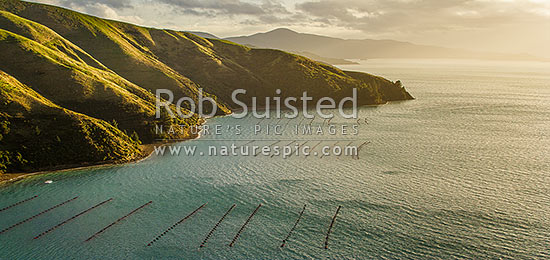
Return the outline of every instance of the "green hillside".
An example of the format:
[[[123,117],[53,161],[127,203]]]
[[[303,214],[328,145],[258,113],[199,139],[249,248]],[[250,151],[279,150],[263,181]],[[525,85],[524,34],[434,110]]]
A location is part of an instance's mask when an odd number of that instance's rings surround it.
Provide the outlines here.
[[[173,91],[176,98],[187,96],[192,97],[196,100],[198,93],[198,85],[185,76],[177,72],[159,60],[142,42],[138,42],[135,38],[151,42],[150,29],[119,22],[102,19],[61,8],[42,4],[31,3],[14,0],[0,1],[0,10],[4,10],[41,24],[53,30],[63,37],[81,48],[119,75],[144,89],[153,92],[158,88],[169,89]],[[230,112],[221,105],[219,112]]]
[[[65,165],[85,164],[103,161],[128,161],[140,156],[139,140],[134,140],[118,129],[105,122],[58,106],[6,73],[0,70],[0,172],[7,170],[14,171],[26,171]]]
[[[62,8],[13,0],[8,0],[0,3],[0,8],[47,26],[84,50],[112,70],[126,79],[146,89],[168,88],[183,96],[195,96],[197,85],[220,98],[223,103],[231,105],[230,94],[235,88],[244,88],[257,97],[272,96],[277,87],[289,95],[300,95],[304,91],[324,96],[329,95],[344,96],[349,93],[349,89],[354,87],[363,88],[364,96],[358,101],[362,104],[383,103],[388,100],[380,99],[381,95],[369,86],[376,77],[372,76],[356,77],[330,66],[319,63],[303,57],[276,50],[253,49],[222,40],[206,39],[190,33],[146,28],[124,23],[102,19],[82,14]],[[403,90],[401,99],[411,98]],[[392,84],[387,84],[386,88],[393,88],[398,91]]]
[[[248,96],[265,97],[274,95],[276,89],[281,89],[284,96],[300,96],[304,90],[316,98],[331,96],[337,99],[349,96],[353,88],[359,88],[359,104],[380,104],[392,100],[403,100],[412,98],[401,85],[369,74],[342,71],[334,67],[316,62],[301,56],[270,49],[254,49],[223,40],[207,39],[189,33],[140,27],[130,24],[98,18],[58,7],[14,0],[1,0],[0,5],[0,68],[2,72],[2,105],[0,109],[7,130],[0,141],[1,163],[6,171],[26,171],[76,163],[127,160],[141,153],[136,145],[138,139],[145,143],[151,143],[160,138],[185,138],[190,136],[189,128],[203,120],[196,115],[188,119],[172,119],[165,115],[160,119],[155,118],[155,90],[160,89],[171,89],[176,97],[190,97],[197,100],[199,88],[204,89],[206,95],[216,100],[218,115],[230,113],[232,91],[241,88],[248,90]],[[185,131],[167,135],[157,135],[154,130],[155,124],[184,126]],[[78,144],[79,140],[87,140],[95,144],[89,147]],[[42,139],[44,148],[30,145]],[[90,133],[81,129],[94,129]],[[60,143],[50,142],[61,139]]]

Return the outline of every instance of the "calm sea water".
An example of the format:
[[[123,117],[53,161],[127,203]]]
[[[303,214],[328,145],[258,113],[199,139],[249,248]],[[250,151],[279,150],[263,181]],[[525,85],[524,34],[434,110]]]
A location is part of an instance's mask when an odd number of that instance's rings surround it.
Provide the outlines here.
[[[286,160],[276,157],[153,156],[142,162],[121,166],[56,173],[34,177],[0,188],[0,208],[35,195],[39,198],[0,213],[0,230],[78,194],[78,199],[0,235],[0,259],[155,259],[159,258],[210,259],[332,259],[413,258],[417,259],[450,258],[492,259],[499,258],[550,259],[550,63],[410,60],[370,60],[344,69],[366,71],[402,82],[417,100],[359,109],[360,118],[368,118],[368,124],[361,123],[359,136],[258,136],[226,134],[183,143],[205,150],[208,145],[230,144],[229,139],[301,139],[313,145],[324,139],[356,140],[356,144],[366,141],[372,142],[362,149],[358,160],[350,157],[292,157]],[[34,241],[35,235],[108,198],[115,199]],[[95,232],[149,200],[154,203],[111,228],[90,242],[82,242]],[[208,206],[148,247],[148,242],[206,201]],[[210,120],[208,124],[243,125],[243,129],[258,123],[258,118],[236,119],[227,117]],[[232,204],[238,204],[200,251],[199,246],[208,232]],[[228,244],[249,215],[259,203],[263,205],[231,249]],[[285,248],[280,248],[281,241],[289,231],[304,204],[308,205],[303,217]],[[328,250],[322,249],[328,226],[338,206],[343,206],[332,230]],[[330,123],[349,124],[354,122],[337,118]],[[268,144],[274,141],[259,141],[258,144]],[[260,123],[276,123],[277,119]],[[322,124],[322,120],[315,120],[313,124]]]

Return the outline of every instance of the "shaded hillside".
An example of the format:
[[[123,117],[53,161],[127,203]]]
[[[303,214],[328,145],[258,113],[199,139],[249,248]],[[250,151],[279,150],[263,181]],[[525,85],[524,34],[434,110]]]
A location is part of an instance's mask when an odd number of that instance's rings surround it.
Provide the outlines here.
[[[345,59],[397,58],[442,58],[465,59],[528,60],[541,60],[543,59],[529,55],[515,54],[487,53],[440,47],[435,46],[419,45],[410,43],[391,40],[378,40],[366,39],[362,40],[348,39],[342,39],[312,34],[300,33],[284,28],[280,28],[264,33],[259,33],[248,36],[231,37],[226,39],[237,43],[262,48],[272,48],[295,52],[309,52],[326,57]]]
[[[58,106],[4,72],[0,71],[0,172],[7,170],[16,171],[34,170],[42,168],[76,164],[93,163],[101,161],[127,161],[140,156],[139,140],[134,140],[115,127],[105,122]]]
[[[236,89],[242,88],[248,90],[248,98],[255,96],[261,100],[274,96],[276,89],[281,89],[284,96],[301,96],[304,90],[316,97],[331,96],[338,99],[350,96],[353,88],[359,88],[359,104],[378,104],[393,100],[403,100],[412,98],[401,85],[369,74],[348,72],[296,55],[276,50],[250,48],[223,40],[206,39],[190,33],[140,27],[125,23],[102,19],[53,6],[12,0],[1,0],[0,5],[0,67],[2,73],[2,105],[0,109],[7,128],[0,144],[1,160],[8,171],[23,171],[76,163],[95,163],[107,161],[123,161],[140,155],[137,139],[149,144],[158,139],[191,137],[190,127],[204,121],[196,113],[189,119],[170,118],[166,112],[159,119],[155,118],[155,90],[160,89],[171,89],[177,98],[188,97],[197,100],[201,87],[205,95],[215,99],[218,115],[229,113],[232,106],[231,93]],[[155,125],[180,126],[184,130],[168,134],[155,133]],[[240,99],[249,103],[251,99]]]
[[[155,125],[155,98],[153,94],[119,76],[106,68],[86,53],[44,26],[4,12],[0,12],[0,25],[21,34],[17,34],[0,29],[0,46],[3,50],[0,54],[0,68],[29,86],[57,104],[69,109],[111,122],[115,121],[124,129],[137,132],[146,142],[154,139],[149,130]],[[74,53],[80,54],[87,62]],[[27,38],[20,35],[25,35],[34,39]]]

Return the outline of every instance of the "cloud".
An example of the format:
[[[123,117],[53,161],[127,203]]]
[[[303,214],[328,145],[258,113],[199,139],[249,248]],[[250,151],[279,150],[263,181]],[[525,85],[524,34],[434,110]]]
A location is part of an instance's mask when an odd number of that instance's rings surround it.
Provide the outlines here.
[[[120,15],[116,10],[105,4],[99,3],[90,4],[83,7],[83,12],[93,14],[97,16],[109,19],[123,21],[136,24],[143,24],[143,19],[138,16],[132,15]]]
[[[443,31],[454,30],[475,29],[519,22],[529,22],[539,19],[549,12],[547,3],[543,1],[483,0],[353,0],[344,2],[333,0],[322,0],[318,1],[309,1],[297,4],[295,8],[326,26],[339,26],[371,33],[373,32],[390,31],[403,34],[439,30]]]
[[[123,9],[134,9],[135,0],[28,0],[32,2],[37,2],[60,6],[84,13],[104,18],[123,21],[131,23],[143,24],[144,20],[137,15],[120,15]]]
[[[223,37],[256,33],[260,31],[266,31],[279,27],[287,27],[299,31],[345,38],[387,38],[425,44],[495,51],[540,53],[550,58],[550,37],[547,33],[550,29],[550,0],[544,0],[157,0],[156,0],[30,0],[58,5],[97,16],[150,26],[180,30],[208,31]]]
[[[303,0],[294,4],[286,0],[236,0],[93,0],[49,0],[58,2],[63,6],[97,15],[114,19],[123,17],[118,14],[120,10],[135,8],[135,13],[144,13],[143,6],[163,6],[163,14],[171,13],[171,16],[184,15],[199,18],[216,18],[221,21],[224,16],[234,24],[251,25],[258,26],[263,24],[271,27],[286,26],[309,26],[343,28],[354,31],[360,31],[370,35],[377,35],[383,33],[404,35],[424,32],[443,31],[477,30],[488,27],[521,22],[540,22],[540,19],[550,19],[550,1],[538,0],[352,0]],[[127,16],[125,21],[140,20],[135,16]],[[160,17],[155,23],[162,21],[165,17]]]
[[[254,26],[270,24],[271,25],[278,25],[285,24],[290,25],[294,20],[295,13],[288,10],[287,6],[276,0],[257,0],[253,1],[231,0],[161,0],[156,2],[164,5],[168,8],[180,14],[193,16],[199,18],[215,18],[219,20],[227,19],[229,23],[234,24],[236,23],[245,26]]]
[[[57,1],[60,5],[65,6],[92,6],[99,5],[106,6],[110,8],[120,9],[121,8],[128,8],[132,7],[132,1],[130,0],[59,0]]]
[[[217,15],[255,15],[259,16],[274,13],[288,12],[282,4],[271,1],[265,1],[262,3],[256,3],[244,2],[240,0],[161,0],[157,2],[166,4],[179,9],[189,14],[210,16]]]
[[[92,15],[108,19],[123,21],[131,23],[139,24],[143,24],[144,20],[136,15],[120,15],[119,13],[121,9],[128,8],[133,8],[130,1],[128,0],[119,1],[113,0],[87,1],[89,0],[62,0],[57,2],[56,4],[81,12]]]

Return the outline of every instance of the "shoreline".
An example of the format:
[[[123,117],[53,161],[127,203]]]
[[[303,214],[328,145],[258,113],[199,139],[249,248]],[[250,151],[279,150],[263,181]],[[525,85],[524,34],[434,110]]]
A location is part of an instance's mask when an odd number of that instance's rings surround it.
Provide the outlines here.
[[[202,136],[198,133],[196,136],[183,140],[180,139],[176,141],[165,140],[165,141],[142,145],[143,155],[126,161],[111,161],[95,163],[68,165],[62,165],[48,169],[26,173],[8,173],[0,174],[0,186],[4,186],[23,179],[35,176],[53,173],[60,173],[77,170],[93,169],[98,168],[109,167],[119,165],[124,165],[134,163],[138,163],[151,157],[154,151],[154,146],[163,146],[174,143],[186,142],[192,140],[198,139]],[[398,101],[388,101],[382,104],[377,104],[361,105],[364,106],[378,106],[385,105],[391,102],[411,101],[409,100],[400,100]],[[230,116],[236,112],[243,112],[238,109],[231,109],[232,113],[218,117]],[[263,112],[268,107],[262,107],[256,109]],[[200,124],[201,125],[206,124],[206,119]]]
[[[127,161],[108,161],[104,162],[83,164],[75,165],[62,165],[49,169],[26,173],[5,173],[0,175],[0,186],[8,185],[17,181],[36,176],[52,173],[61,173],[70,171],[92,169],[137,163],[141,162],[149,158],[153,155],[155,146],[162,146],[174,143],[184,142],[200,138],[200,135],[197,136],[189,138],[185,140],[169,141],[157,142],[149,144],[141,145],[143,153],[141,156],[137,156]]]
[[[124,161],[109,161],[94,163],[88,163],[68,165],[59,165],[59,166],[33,172],[23,173],[8,173],[0,174],[0,187],[11,184],[17,181],[35,176],[53,173],[61,173],[70,171],[90,169],[109,167],[119,165],[124,165],[141,162],[151,157],[154,152],[154,148],[157,146],[163,146],[174,143],[178,143],[198,139],[201,137],[200,133],[183,140],[182,139],[174,140],[166,140],[149,144],[141,145],[143,155]],[[206,123],[206,119],[203,119],[198,126],[202,126]]]

